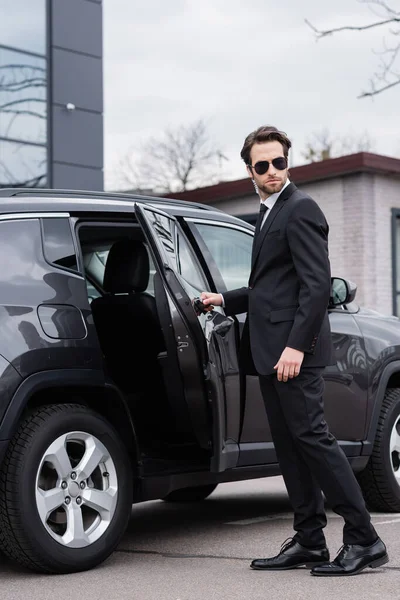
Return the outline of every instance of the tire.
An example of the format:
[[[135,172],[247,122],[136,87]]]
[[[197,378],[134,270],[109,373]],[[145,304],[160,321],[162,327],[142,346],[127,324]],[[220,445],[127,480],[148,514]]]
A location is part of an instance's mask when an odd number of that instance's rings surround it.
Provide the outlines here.
[[[211,484],[207,485],[195,487],[191,487],[175,490],[163,498],[164,501],[169,502],[179,502],[183,503],[188,502],[199,502],[207,498],[216,488],[218,484]]]
[[[0,547],[7,556],[30,570],[45,573],[69,573],[88,570],[100,564],[113,552],[125,531],[130,517],[132,502],[132,470],[129,457],[115,430],[102,416],[84,406],[73,404],[42,406],[26,416],[10,443],[0,471]]]
[[[357,475],[368,508],[379,511],[392,512],[400,512],[400,388],[386,390],[379,419],[372,454],[365,469]]]

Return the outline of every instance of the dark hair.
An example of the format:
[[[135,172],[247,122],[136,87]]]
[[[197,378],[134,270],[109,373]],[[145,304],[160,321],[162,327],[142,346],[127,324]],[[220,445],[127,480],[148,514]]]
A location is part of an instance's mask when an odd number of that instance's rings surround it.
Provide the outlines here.
[[[246,165],[251,164],[250,155],[253,144],[271,141],[279,141],[282,145],[285,158],[288,158],[288,152],[291,147],[291,142],[284,132],[280,131],[274,126],[266,125],[258,128],[247,136],[240,154]]]

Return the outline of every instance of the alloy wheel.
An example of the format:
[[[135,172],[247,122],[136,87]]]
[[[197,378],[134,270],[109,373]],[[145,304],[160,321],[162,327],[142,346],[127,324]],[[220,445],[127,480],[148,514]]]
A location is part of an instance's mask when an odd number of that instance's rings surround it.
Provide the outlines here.
[[[391,464],[394,476],[399,486],[400,486],[400,416],[398,416],[393,426],[390,438],[390,446]]]
[[[75,431],[60,436],[47,448],[40,463],[36,478],[36,500],[38,513],[47,532],[59,543],[70,548],[84,548],[96,542],[108,528],[115,512],[118,495],[118,483],[116,469],[110,454],[102,442],[93,435],[80,431]]]

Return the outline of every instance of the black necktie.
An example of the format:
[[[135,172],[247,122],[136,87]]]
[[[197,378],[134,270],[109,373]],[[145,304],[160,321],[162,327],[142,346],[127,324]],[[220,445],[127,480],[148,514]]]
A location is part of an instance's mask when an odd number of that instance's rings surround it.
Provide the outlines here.
[[[257,236],[261,228],[262,222],[263,222],[264,216],[268,208],[264,203],[261,203],[259,212],[256,224],[255,234],[255,238]]]

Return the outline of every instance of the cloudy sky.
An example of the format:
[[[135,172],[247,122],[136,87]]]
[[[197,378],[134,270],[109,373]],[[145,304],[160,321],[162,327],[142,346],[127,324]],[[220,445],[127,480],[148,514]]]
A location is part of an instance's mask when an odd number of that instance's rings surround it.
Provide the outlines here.
[[[292,165],[305,163],[301,153],[312,133],[327,129],[335,136],[361,136],[367,133],[372,143],[372,152],[400,157],[399,115],[400,85],[372,99],[356,99],[359,94],[367,89],[369,80],[378,66],[384,36],[390,42],[390,33],[383,28],[362,32],[344,32],[316,41],[313,33],[303,20],[307,18],[320,29],[350,24],[367,24],[376,20],[377,10],[373,13],[366,3],[356,0],[208,0],[104,0],[104,67],[105,183],[108,188],[118,187],[120,183],[118,163],[128,151],[164,129],[187,125],[200,118],[207,120],[211,137],[229,159],[221,175],[221,179],[236,179],[246,176],[239,154],[245,136],[261,124],[273,124],[287,132],[293,143]],[[387,0],[392,7],[399,9],[399,0]]]

